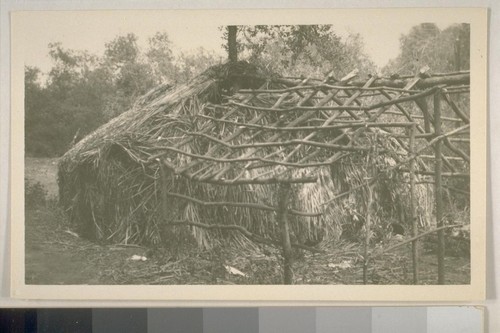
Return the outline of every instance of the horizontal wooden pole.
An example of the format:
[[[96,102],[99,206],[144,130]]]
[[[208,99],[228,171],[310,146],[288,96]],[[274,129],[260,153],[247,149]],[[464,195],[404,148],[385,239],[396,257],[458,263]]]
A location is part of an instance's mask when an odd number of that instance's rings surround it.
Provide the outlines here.
[[[407,96],[389,100],[389,101],[379,103],[368,106],[347,106],[349,105],[341,106],[314,106],[306,107],[302,106],[291,107],[283,109],[256,106],[235,102],[231,102],[228,104],[240,107],[254,110],[259,111],[263,111],[277,113],[289,112],[298,111],[330,111],[339,110],[362,111],[369,111],[396,104],[414,100],[420,98],[434,94],[437,88],[430,88],[430,89],[417,93]]]
[[[232,207],[249,208],[276,212],[278,209],[274,207],[262,204],[254,203],[230,202],[214,202],[201,200],[193,197],[181,194],[169,192],[164,193],[168,196],[177,198],[192,202],[198,204],[202,206],[211,207],[215,207],[219,206],[226,207]],[[292,209],[288,209],[289,213],[292,215],[302,216],[309,217],[318,217],[322,215],[322,213],[315,213],[303,212]]]
[[[470,143],[470,139],[464,138],[449,138],[449,141],[452,142],[461,142]]]
[[[163,227],[184,226],[194,226],[210,230],[233,230],[239,232],[251,240],[255,242],[270,245],[277,247],[281,247],[281,242],[273,240],[269,238],[261,236],[251,232],[247,229],[241,226],[237,225],[211,224],[196,222],[185,220],[167,220],[167,223],[162,224]],[[318,253],[323,252],[322,250],[304,245],[295,243],[291,243],[291,246],[297,248],[309,251],[313,253]]]
[[[442,120],[444,120],[452,122],[463,122],[463,120],[458,118],[445,117],[441,117]],[[395,111],[387,111],[383,113],[385,114],[389,114],[404,117],[406,117],[403,113]],[[422,115],[411,114],[409,115],[413,118],[420,119],[424,119],[424,116]],[[376,111],[372,111],[370,112],[374,112]]]
[[[230,124],[237,126],[259,129],[278,131],[294,132],[297,131],[326,131],[336,129],[356,128],[365,127],[395,127],[399,128],[404,127],[411,127],[414,123],[406,122],[375,122],[353,121],[343,121],[343,124],[324,126],[311,126],[283,127],[243,123],[221,119],[216,119],[218,118],[202,115],[197,115],[200,117],[218,122]],[[185,132],[188,134],[192,134],[197,135],[197,132]]]
[[[421,89],[425,88],[434,87],[440,85],[447,85],[451,86],[456,85],[470,85],[470,73],[465,73],[463,74],[443,76],[437,76],[428,78],[420,79],[416,86],[416,87]],[[382,86],[400,88],[405,87],[413,78],[403,79],[397,79],[393,80],[385,78],[381,78],[376,80],[371,86],[373,87]],[[361,87],[366,83],[366,80],[352,80],[347,85]]]
[[[175,174],[183,177],[192,181],[207,183],[218,185],[233,186],[253,184],[257,185],[280,184],[284,183],[287,184],[296,184],[313,183],[317,182],[318,178],[313,176],[307,176],[294,178],[290,177],[285,178],[273,177],[263,178],[255,179],[257,178],[247,179],[223,179],[223,178],[215,180],[210,177],[206,177],[194,176],[189,173],[182,173],[178,172],[176,167],[170,163],[164,160],[160,161],[169,169]]]
[[[334,89],[342,91],[345,90],[375,91],[380,91],[380,89],[384,89],[392,91],[401,92],[407,92],[409,93],[414,92],[419,92],[419,90],[400,89],[400,88],[388,86],[367,87],[363,87],[364,84],[358,87],[350,85],[335,85],[324,83],[314,84],[310,85],[306,85],[298,87],[295,83],[288,81],[289,88],[277,89],[242,89],[238,90],[238,93],[247,94],[273,93],[278,94],[289,92],[292,92],[308,90],[317,90]]]
[[[157,147],[160,149],[168,150],[184,155],[202,160],[205,160],[220,163],[240,163],[257,162],[261,162],[266,165],[276,165],[287,166],[296,168],[301,169],[312,167],[327,166],[331,164],[331,162],[325,161],[326,162],[306,163],[300,163],[277,161],[269,159],[259,157],[233,158],[234,159],[226,158],[219,158],[185,152],[175,148],[164,146],[166,147]],[[168,166],[173,170],[175,174],[181,174],[183,170],[180,170],[174,166],[170,165]],[[367,151],[371,149],[371,148],[366,147],[362,150],[361,148],[356,150]],[[153,157],[144,162],[150,162],[154,158],[159,158],[153,155]],[[353,152],[353,149],[349,150]],[[161,155],[165,155],[163,152]],[[165,161],[163,163],[167,164]]]
[[[202,182],[218,185],[245,185],[252,184],[257,185],[280,184],[293,184],[316,183],[317,181],[317,177],[310,177],[288,178],[284,178],[274,177],[255,179],[213,179],[208,177],[204,178],[193,177],[192,180]]]
[[[369,151],[373,149],[372,147],[364,146],[350,146],[335,144],[313,141],[303,140],[297,139],[285,141],[269,142],[262,142],[247,144],[234,145],[226,143],[212,136],[202,133],[190,132],[189,135],[201,136],[218,143],[228,148],[233,149],[246,149],[251,148],[274,147],[304,145],[316,147],[325,148],[338,151]],[[236,162],[244,160],[236,158],[236,159],[230,162]],[[371,126],[359,126],[362,127],[373,127]],[[220,160],[220,162],[224,162],[224,160]]]
[[[449,177],[466,178],[470,177],[470,173],[447,172],[442,172],[441,175],[444,177]],[[415,173],[425,175],[431,176],[435,176],[435,173],[432,171],[428,171],[418,170],[420,171],[415,171]],[[399,169],[399,171],[406,172],[410,172],[410,170],[406,169]]]
[[[425,232],[414,237],[412,237],[404,241],[398,243],[394,245],[380,251],[378,251],[370,255],[370,259],[372,259],[383,254],[393,250],[402,246],[409,243],[413,242],[413,241],[429,235],[440,231],[446,229],[460,227],[466,226],[463,224],[453,224],[455,225],[450,225],[444,226]]]
[[[445,158],[449,160],[456,160],[463,161],[465,160],[461,157],[451,156],[443,156],[443,158]],[[433,159],[435,159],[435,156],[433,155],[419,155],[420,158]]]

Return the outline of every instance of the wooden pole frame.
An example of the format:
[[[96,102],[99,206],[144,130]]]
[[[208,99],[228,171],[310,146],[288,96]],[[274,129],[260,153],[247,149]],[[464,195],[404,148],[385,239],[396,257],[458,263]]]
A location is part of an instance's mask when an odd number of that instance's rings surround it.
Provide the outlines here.
[[[283,284],[293,284],[293,248],[302,248],[301,244],[291,244],[288,215],[316,217],[322,213],[299,212],[289,208],[292,185],[318,182],[318,177],[314,172],[314,168],[332,164],[352,152],[363,152],[370,155],[375,151],[386,153],[377,141],[371,146],[360,140],[361,134],[389,136],[399,144],[402,149],[394,154],[395,164],[379,170],[367,164],[367,179],[363,184],[333,198],[329,202],[340,198],[355,190],[367,187],[364,245],[363,283],[368,284],[368,271],[373,213],[374,187],[379,179],[390,172],[409,172],[409,194],[411,234],[412,262],[413,284],[419,284],[419,235],[417,214],[418,202],[416,191],[418,174],[434,176],[435,196],[435,207],[438,241],[438,284],[445,284],[445,257],[443,189],[443,177],[469,177],[468,173],[457,172],[443,153],[443,147],[450,147],[450,160],[468,162],[468,156],[449,142],[464,141],[460,133],[468,129],[467,125],[443,134],[442,122],[450,120],[467,122],[468,118],[455,110],[442,86],[434,86],[422,92],[411,88],[427,86],[420,84],[423,79],[417,76],[409,80],[402,80],[406,85],[396,97],[379,88],[370,85],[377,80],[374,76],[361,88],[354,86],[339,86],[334,89],[324,83],[307,91],[308,78],[293,88],[276,91],[283,94],[270,100],[272,107],[264,107],[246,103],[257,96],[262,90],[244,91],[241,103],[231,102],[220,108],[227,111],[221,119],[204,113],[196,116],[207,121],[211,128],[215,123],[233,126],[235,130],[219,137],[203,127],[179,131],[188,136],[181,144],[158,146],[159,154],[152,154],[144,159],[146,163],[159,162],[160,205],[159,210],[162,217],[168,221],[170,207],[167,201],[173,197],[205,206],[241,207],[274,212],[280,231],[281,239],[265,239],[237,225],[219,225],[174,222],[174,224],[189,224],[212,229],[226,229],[238,231],[254,241],[282,248],[283,262]],[[219,186],[258,185],[274,185],[278,190],[278,207],[250,202],[204,201],[184,194],[169,192],[169,180],[171,176]],[[366,106],[363,93],[368,88],[379,91],[388,101]],[[192,141],[196,137],[204,138],[209,143],[206,151],[184,149],[182,145]],[[391,114],[395,108],[406,122],[390,122],[379,119],[386,111]],[[275,116],[294,111],[300,112],[288,123],[282,122]],[[450,104],[458,119],[442,117],[442,107]],[[284,100],[294,93],[299,99],[293,107],[288,107]],[[422,116],[412,113],[413,108],[400,104],[413,101],[421,112]],[[273,166],[271,171],[266,170],[255,175],[246,175],[249,170]],[[187,163],[176,166],[173,156],[188,156]],[[422,153],[427,158],[434,159],[434,170],[418,157]],[[343,132],[334,138],[318,135],[334,130]],[[426,101],[433,95],[433,111]],[[293,175],[290,171],[300,169],[305,171]],[[343,93],[347,100],[336,97],[337,93]],[[273,150],[259,155],[263,148]],[[297,134],[299,138],[290,137],[290,133]],[[339,143],[340,139],[345,139],[348,143]],[[304,155],[297,154],[304,147]],[[237,170],[234,176],[228,170]],[[351,117],[346,122],[344,115]],[[331,157],[325,152],[334,152]],[[320,93],[316,100],[310,100]],[[434,156],[429,155],[433,148]]]
[[[435,152],[435,204],[437,228],[440,228],[444,226],[444,222],[443,217],[444,213],[443,200],[442,166],[442,145],[443,147],[442,139],[439,139],[434,146]],[[438,248],[437,252],[438,270],[438,284],[441,285],[445,284],[445,247],[444,230],[438,230]],[[434,127],[436,136],[438,137],[442,134],[441,109],[441,92],[439,89],[434,96]]]
[[[416,160],[413,158],[410,162],[410,218],[412,229],[412,237],[418,237],[417,209],[416,188],[416,176],[415,172],[416,166]],[[419,258],[418,248],[419,244],[419,240],[415,239],[412,243],[412,260],[413,280],[413,284],[417,285],[419,281],[419,266],[418,262]],[[409,146],[411,155],[415,154],[415,144],[416,124],[410,128],[410,139]]]
[[[363,273],[363,284],[368,284],[368,267],[370,256],[370,252],[371,228],[372,221],[371,220],[371,209],[373,202],[373,187],[375,183],[369,184],[368,183],[369,180],[367,180],[367,188],[368,196],[366,205],[365,230],[364,250]]]
[[[159,162],[160,185],[160,192],[161,202],[160,206],[162,218],[162,220],[165,220],[169,218],[168,199],[168,190],[167,181],[168,173],[167,173],[165,165],[161,162]]]
[[[291,243],[290,238],[290,231],[288,217],[288,203],[290,198],[291,186],[290,184],[280,184],[278,192],[278,199],[279,201],[278,206],[278,210],[277,219],[281,230],[282,244],[284,264],[284,284],[289,285],[293,284],[293,255]]]

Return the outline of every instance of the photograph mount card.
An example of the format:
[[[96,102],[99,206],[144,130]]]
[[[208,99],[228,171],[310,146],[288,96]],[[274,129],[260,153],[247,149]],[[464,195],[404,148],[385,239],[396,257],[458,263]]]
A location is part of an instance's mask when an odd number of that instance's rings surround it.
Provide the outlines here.
[[[12,297],[36,299],[87,299],[160,300],[181,304],[188,302],[237,302],[420,301],[457,301],[485,299],[487,15],[484,9],[434,8],[428,9],[234,10],[88,11],[20,11],[11,14],[12,104]]]

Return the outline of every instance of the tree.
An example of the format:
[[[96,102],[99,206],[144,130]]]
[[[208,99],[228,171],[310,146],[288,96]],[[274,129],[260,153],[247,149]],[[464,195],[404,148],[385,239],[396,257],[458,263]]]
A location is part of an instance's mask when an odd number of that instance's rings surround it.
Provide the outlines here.
[[[237,62],[238,58],[237,37],[237,26],[229,26],[227,27],[228,35],[228,42],[227,46],[228,52],[228,58],[229,62]]]
[[[403,75],[414,75],[424,66],[430,66],[430,73],[444,73],[470,69],[470,25],[465,23],[454,24],[441,31],[434,23],[423,23],[412,28],[408,34],[400,36],[400,54],[386,65],[383,71],[387,76],[395,73]],[[466,94],[456,94],[448,96],[458,108],[466,113],[470,113],[470,96]],[[454,178],[447,181],[449,186],[469,192],[469,179]],[[468,197],[459,198],[452,196],[453,200],[458,200],[454,205],[450,199],[450,212],[457,212],[468,206]],[[454,145],[470,156],[470,144],[466,142],[455,142]],[[460,125],[453,122],[444,122],[442,126],[443,132],[448,132]],[[442,107],[442,116],[456,118],[455,114],[450,107]],[[454,155],[453,151],[449,152],[444,147],[444,155]],[[460,164],[457,169],[464,168]],[[417,108],[414,112],[420,112]]]
[[[364,45],[360,35],[351,34],[345,40],[338,36],[331,25],[258,25],[256,26],[239,26],[238,43],[240,52],[244,58],[265,68],[272,72],[277,72],[284,75],[311,76],[320,77],[333,70],[337,76],[341,77],[356,68],[365,73],[372,73],[376,67],[363,50]]]
[[[432,72],[449,72],[459,70],[468,70],[470,66],[470,25],[465,23],[452,25],[442,31],[434,23],[423,23],[412,28],[408,34],[400,36],[400,55],[386,66],[383,71],[388,74],[395,74],[410,75],[414,74],[421,68],[426,65],[430,67]]]
[[[98,58],[85,52],[65,49],[58,43],[49,44],[49,53],[54,64],[47,76],[46,86],[41,86],[38,79],[40,73],[38,69],[29,67],[25,68],[25,118],[26,140],[26,154],[40,156],[58,156],[66,151],[76,132],[87,134],[104,122],[103,112],[106,101],[105,96],[110,93],[111,83],[109,72],[100,67]]]
[[[123,36],[119,36],[105,44],[104,58],[101,65],[111,74],[113,93],[108,96],[105,111],[106,118],[110,119],[128,110],[132,106],[134,101],[153,87],[158,81],[154,76],[154,68],[142,56],[137,43],[137,35],[130,33]]]
[[[158,32],[152,37],[148,41],[149,46],[146,52],[146,59],[152,69],[153,76],[157,79],[158,84],[172,81],[176,75],[177,69],[174,63],[174,58],[172,50],[171,51],[172,44],[167,33],[163,32]]]
[[[172,51],[172,45],[166,33],[158,32],[149,39],[148,47],[144,53],[138,46],[138,38],[133,34],[118,36],[105,44],[104,56],[99,57],[86,51],[73,50],[64,48],[61,43],[50,43],[48,52],[54,65],[46,75],[46,84],[42,86],[40,78],[42,74],[39,69],[32,67],[25,67],[25,117],[26,151],[27,155],[46,156],[59,156],[69,149],[76,132],[83,137],[110,119],[130,109],[137,98],[159,83],[169,82],[174,83],[183,83],[220,61],[215,55],[201,48],[192,54],[185,54],[175,57]]]
[[[25,150],[27,155],[38,156],[44,156],[48,153],[53,154],[52,148],[41,139],[44,135],[44,129],[41,125],[49,115],[50,106],[48,97],[45,92],[45,90],[40,84],[40,76],[41,72],[38,68],[26,66],[25,69]]]
[[[210,67],[221,63],[223,60],[222,58],[217,56],[212,52],[210,52],[201,47],[190,53],[182,53],[177,57],[176,62],[176,69],[175,82],[183,83],[188,81],[204,71]]]
[[[137,37],[134,33],[130,33],[124,36],[118,36],[113,40],[105,44],[105,50],[104,54],[109,63],[119,68],[120,67],[127,63],[133,63],[137,61],[139,54],[139,49],[137,43]]]

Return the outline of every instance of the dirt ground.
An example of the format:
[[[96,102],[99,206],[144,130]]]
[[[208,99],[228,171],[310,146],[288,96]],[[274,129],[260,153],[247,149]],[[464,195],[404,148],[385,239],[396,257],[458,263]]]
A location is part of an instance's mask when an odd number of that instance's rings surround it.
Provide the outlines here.
[[[269,247],[251,246],[243,249],[232,246],[219,247],[206,252],[186,245],[183,249],[147,248],[135,245],[106,244],[100,245],[81,238],[71,230],[61,209],[57,205],[57,159],[27,158],[25,178],[32,182],[38,182],[47,190],[48,198],[44,204],[26,208],[25,234],[26,270],[26,284],[61,285],[98,284],[280,284],[282,280],[281,256],[278,250]],[[363,262],[360,255],[362,251],[359,244],[341,242],[336,244],[320,244],[326,252],[318,254],[297,253],[294,265],[294,284],[363,284]],[[409,246],[403,246],[391,252],[376,258],[368,268],[368,284],[412,284],[411,250]],[[447,284],[470,284],[470,262],[467,256],[447,256],[445,262]],[[420,284],[435,284],[437,280],[437,259],[431,248],[423,244],[421,249],[420,266]],[[400,240],[395,239],[377,246],[387,247]]]

